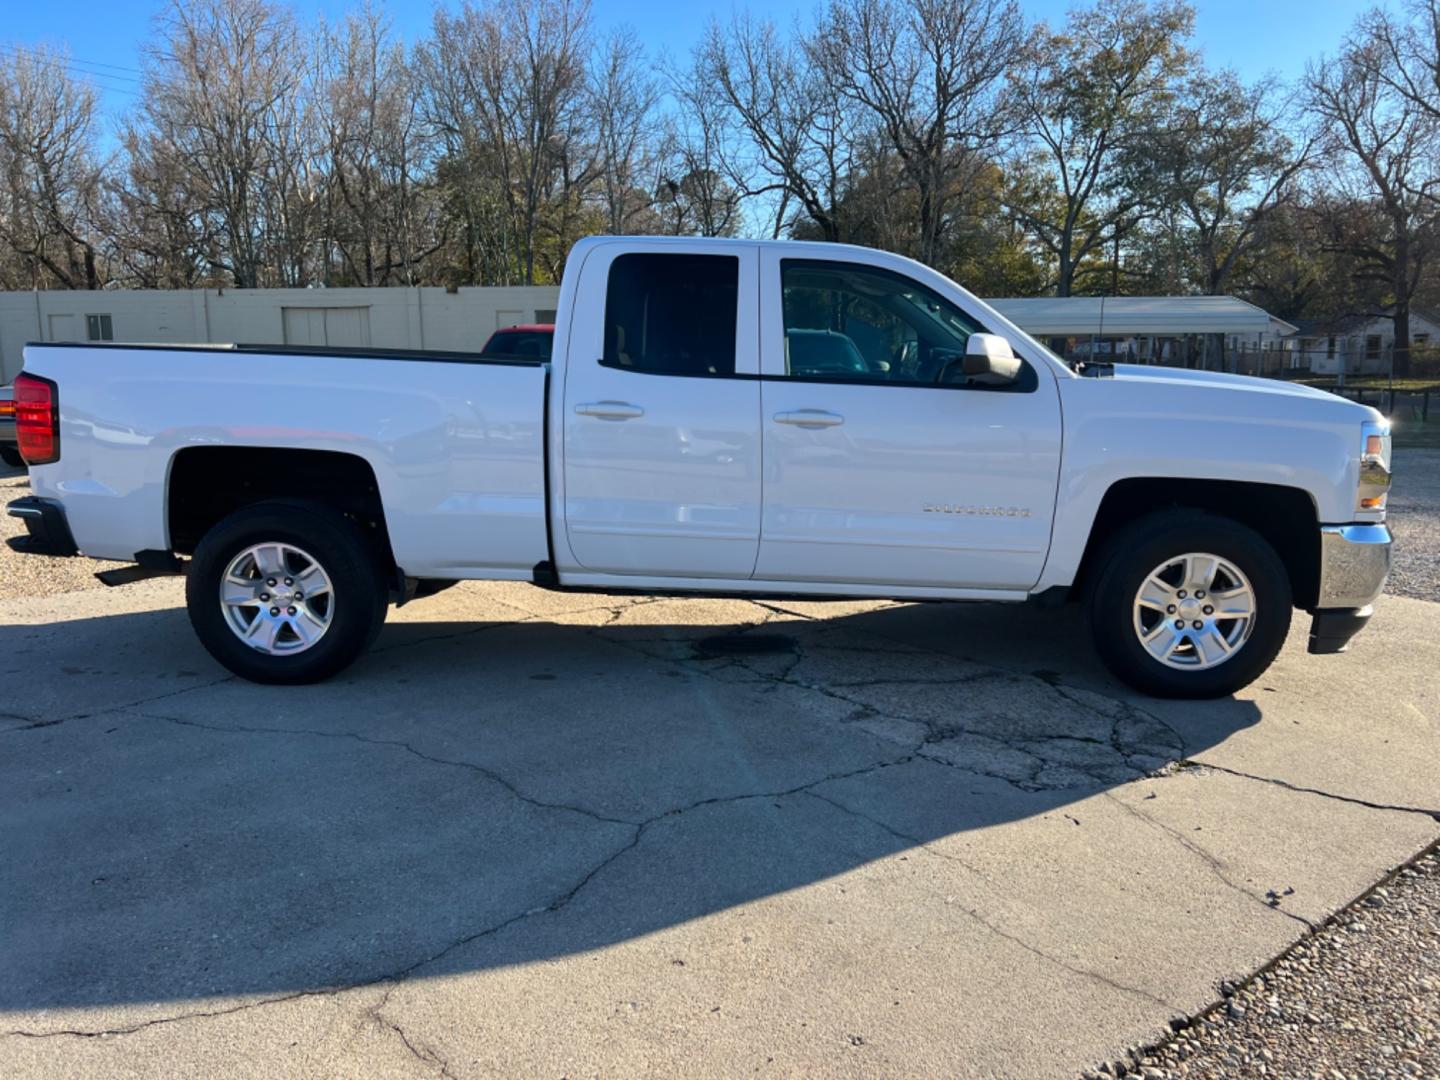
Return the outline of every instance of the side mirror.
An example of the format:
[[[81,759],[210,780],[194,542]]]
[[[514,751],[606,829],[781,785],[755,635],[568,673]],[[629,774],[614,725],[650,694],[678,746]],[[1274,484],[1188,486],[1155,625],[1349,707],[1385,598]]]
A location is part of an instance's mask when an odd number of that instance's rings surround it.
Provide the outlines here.
[[[1022,370],[1022,362],[1015,356],[1008,340],[1002,336],[988,333],[973,333],[968,339],[962,370],[969,380],[986,385],[1002,385],[1013,382],[1018,378]]]

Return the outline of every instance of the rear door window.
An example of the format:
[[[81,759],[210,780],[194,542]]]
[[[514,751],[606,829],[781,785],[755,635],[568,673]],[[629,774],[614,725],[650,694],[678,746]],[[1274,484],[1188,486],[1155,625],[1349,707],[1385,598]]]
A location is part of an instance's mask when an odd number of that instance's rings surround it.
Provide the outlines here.
[[[696,376],[735,375],[739,260],[733,256],[680,254],[633,253],[616,257],[611,265],[607,284],[603,365],[645,373]]]

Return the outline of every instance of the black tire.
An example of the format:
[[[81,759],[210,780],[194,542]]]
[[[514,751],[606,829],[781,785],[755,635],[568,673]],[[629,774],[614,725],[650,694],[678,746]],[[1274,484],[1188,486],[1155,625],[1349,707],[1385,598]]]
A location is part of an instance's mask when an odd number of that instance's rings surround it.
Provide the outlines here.
[[[236,674],[251,681],[272,684],[317,683],[343,670],[367,649],[382,627],[388,604],[388,588],[380,554],[357,525],[320,503],[278,500],[254,504],[233,513],[211,528],[200,541],[187,572],[186,594],[189,619],[203,645],[217,661]],[[273,655],[246,644],[230,625],[219,598],[222,581],[233,560],[250,546],[275,542],[299,548],[319,563],[330,580],[329,623],[313,645],[288,655]]]
[[[1172,510],[1151,514],[1125,527],[1110,538],[1097,560],[1086,596],[1089,622],[1097,651],[1111,672],[1129,685],[1151,696],[1170,698],[1213,698],[1228,695],[1251,683],[1269,667],[1287,638],[1294,600],[1288,574],[1277,552],[1255,531],[1233,520],[1200,511]],[[1228,657],[1210,667],[1185,670],[1166,664],[1147,651],[1136,631],[1136,597],[1149,575],[1168,560],[1193,553],[1211,554],[1228,561],[1247,578],[1254,595],[1254,615],[1249,634]],[[1180,645],[1180,656],[1195,652],[1194,645]]]
[[[3,461],[6,466],[13,467],[22,467],[25,463],[23,458],[16,447],[6,446],[0,446],[0,461]]]

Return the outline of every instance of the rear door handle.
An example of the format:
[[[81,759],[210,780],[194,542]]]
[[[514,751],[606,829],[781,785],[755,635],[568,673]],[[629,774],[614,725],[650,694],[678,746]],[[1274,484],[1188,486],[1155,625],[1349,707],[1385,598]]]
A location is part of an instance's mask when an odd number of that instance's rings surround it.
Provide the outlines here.
[[[776,413],[773,418],[776,423],[792,425],[810,429],[817,429],[836,426],[844,423],[844,416],[828,411],[812,409],[801,409]]]
[[[645,409],[626,402],[607,400],[598,402],[582,403],[574,406],[574,412],[578,415],[589,416],[612,421],[626,420],[643,416]]]

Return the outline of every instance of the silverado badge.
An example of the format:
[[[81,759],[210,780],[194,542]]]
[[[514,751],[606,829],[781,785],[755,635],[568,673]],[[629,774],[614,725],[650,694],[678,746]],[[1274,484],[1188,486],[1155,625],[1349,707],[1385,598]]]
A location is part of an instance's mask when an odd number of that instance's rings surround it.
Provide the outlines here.
[[[925,503],[922,510],[927,513],[942,513],[978,516],[1005,517],[1018,517],[1027,518],[1031,516],[1031,512],[1028,508],[999,506],[970,506],[954,504],[945,504]]]

